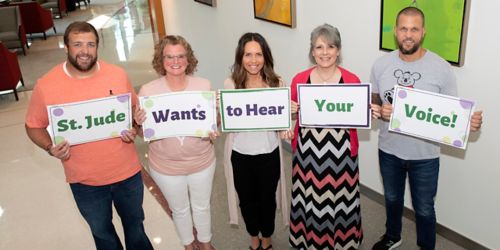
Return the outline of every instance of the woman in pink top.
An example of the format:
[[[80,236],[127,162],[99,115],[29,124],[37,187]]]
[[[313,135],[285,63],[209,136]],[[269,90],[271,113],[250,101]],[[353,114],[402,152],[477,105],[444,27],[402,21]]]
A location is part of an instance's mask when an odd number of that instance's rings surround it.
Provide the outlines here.
[[[213,142],[217,134],[212,132],[210,138],[188,137],[171,137],[150,142],[148,157],[151,176],[161,190],[170,206],[174,223],[178,234],[185,249],[194,249],[193,221],[201,249],[206,250],[214,249],[211,244],[211,236],[210,199],[215,166],[215,156]],[[193,76],[198,62],[190,45],[183,37],[170,35],[163,38],[155,47],[153,66],[162,77],[152,81],[142,86],[139,92],[139,96],[148,96],[171,92],[207,90],[211,90],[211,83],[206,79]],[[143,109],[135,111],[135,120],[137,124],[142,124],[146,118],[146,113]]]

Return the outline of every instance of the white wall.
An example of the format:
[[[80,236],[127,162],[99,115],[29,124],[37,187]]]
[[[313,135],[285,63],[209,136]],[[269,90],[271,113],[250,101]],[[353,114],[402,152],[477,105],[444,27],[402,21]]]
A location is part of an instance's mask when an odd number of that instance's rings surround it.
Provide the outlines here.
[[[211,80],[216,89],[222,86],[223,80],[228,76],[238,38],[246,31],[259,32],[267,39],[272,49],[277,72],[289,83],[294,74],[309,66],[307,57],[310,31],[315,27],[326,22],[339,28],[343,41],[343,66],[358,74],[362,81],[368,81],[371,65],[374,60],[385,53],[378,50],[380,1],[366,0],[349,1],[335,0],[296,0],[297,27],[293,29],[254,19],[252,0],[217,0],[217,7],[213,8],[187,0],[163,0],[163,8],[167,33],[183,35],[191,43],[200,62],[197,74]],[[481,132],[471,136],[467,151],[443,148],[439,189],[436,206],[439,223],[489,248],[500,249],[500,240],[498,236],[500,229],[500,165],[500,152],[496,151],[494,141],[500,139],[500,131],[493,127],[500,122],[497,110],[500,106],[498,95],[500,79],[495,75],[500,55],[498,43],[500,39],[500,30],[496,24],[500,2],[495,0],[482,1],[472,1],[467,41],[465,65],[460,68],[454,68],[458,81],[460,96],[478,101],[478,108],[485,111],[483,128]],[[360,132],[361,145],[360,154],[361,182],[371,188],[382,193],[382,189],[377,161],[377,130]]]

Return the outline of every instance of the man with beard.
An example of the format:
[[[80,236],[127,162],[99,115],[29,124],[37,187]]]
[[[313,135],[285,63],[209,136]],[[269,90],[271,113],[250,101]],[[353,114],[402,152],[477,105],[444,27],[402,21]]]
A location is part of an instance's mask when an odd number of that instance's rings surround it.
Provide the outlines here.
[[[434,199],[437,192],[440,146],[436,143],[401,134],[388,132],[388,124],[392,111],[392,87],[397,84],[453,96],[457,95],[456,79],[449,63],[434,53],[421,47],[425,32],[423,12],[416,7],[406,7],[398,13],[394,30],[399,49],[379,58],[373,65],[370,79],[373,84],[372,107],[376,118],[381,118],[379,141],[379,162],[384,190],[386,214],[386,232],[372,249],[377,250],[395,249],[401,244],[402,216],[404,205],[404,200],[406,177],[408,175],[417,229],[417,245],[422,249],[434,249],[436,238],[436,217],[434,207]],[[471,121],[471,131],[478,131],[482,122],[482,112],[478,111],[473,114]]]
[[[54,145],[46,129],[49,124],[47,110],[47,105],[61,104],[105,97],[113,94],[132,93],[132,106],[137,104],[137,98],[134,91],[124,70],[116,66],[97,60],[97,53],[99,38],[96,29],[91,25],[85,22],[74,22],[67,27],[64,36],[65,50],[67,54],[67,61],[56,66],[45,75],[38,80],[34,89],[26,117],[26,130],[29,137],[36,145],[47,151],[49,155],[58,158],[63,164],[66,177],[80,212],[89,225],[97,249],[123,249],[112,222],[112,203],[121,219],[125,237],[125,245],[127,249],[152,249],[152,245],[145,233],[143,225],[144,215],[142,206],[143,198],[143,183],[141,177],[141,166],[133,143],[136,133],[135,127],[124,133],[121,137],[76,145],[70,145],[66,140]]]

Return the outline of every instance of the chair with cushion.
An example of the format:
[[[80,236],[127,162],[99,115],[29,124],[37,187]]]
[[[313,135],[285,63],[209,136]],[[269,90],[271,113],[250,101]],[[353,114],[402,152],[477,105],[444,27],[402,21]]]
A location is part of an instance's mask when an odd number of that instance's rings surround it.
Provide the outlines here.
[[[12,90],[14,94],[17,102],[19,100],[16,88],[20,80],[24,87],[24,83],[16,54],[11,52],[6,48],[2,42],[0,42],[0,91]]]
[[[38,2],[19,2],[13,3],[13,2],[9,5],[15,5],[19,7],[21,14],[22,23],[23,23],[25,31],[30,34],[35,33],[43,33],[44,38],[46,41],[46,31],[51,28],[55,31],[53,32],[56,33],[56,29],[54,24],[51,11],[42,8]]]
[[[64,11],[67,16],[68,12],[66,5],[66,0],[39,0],[40,6],[45,9],[52,11],[56,9],[59,16],[59,18],[63,18],[63,14],[62,14]]]
[[[25,45],[28,47],[26,35],[22,22],[20,10],[17,6],[9,6],[0,8],[0,41],[2,41],[6,47],[11,49],[18,48],[22,48],[24,54],[26,56]]]

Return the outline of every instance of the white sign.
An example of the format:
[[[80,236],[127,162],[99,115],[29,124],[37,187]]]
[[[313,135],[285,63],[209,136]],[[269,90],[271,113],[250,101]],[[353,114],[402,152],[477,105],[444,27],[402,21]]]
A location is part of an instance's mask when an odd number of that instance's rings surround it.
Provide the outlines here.
[[[370,106],[371,100],[371,85],[368,83],[360,84],[297,84],[298,99],[300,104],[299,115],[300,116],[299,123],[300,127],[319,127],[342,128],[357,128],[370,129],[371,125],[371,110]]]
[[[410,88],[395,86],[394,92],[393,111],[389,126],[389,131],[405,134],[437,142],[459,148],[465,149],[468,139],[470,124],[470,118],[473,112],[475,104],[474,102],[456,97]]]
[[[223,132],[252,131],[279,130],[283,130],[290,129],[291,125],[290,100],[290,92],[289,88],[262,88],[258,89],[220,90],[220,112],[222,120],[221,128]]]
[[[72,145],[112,138],[119,137],[131,127],[131,95],[128,93],[119,95],[79,102],[47,106],[49,117],[49,128],[53,143],[57,144],[65,140]]]
[[[143,125],[144,138],[145,142],[169,137],[183,136],[208,137],[209,132],[217,130],[216,119],[215,91],[183,91],[181,92],[174,92],[158,95],[141,97],[139,98],[141,106],[146,112],[146,119]]]

